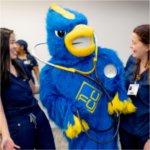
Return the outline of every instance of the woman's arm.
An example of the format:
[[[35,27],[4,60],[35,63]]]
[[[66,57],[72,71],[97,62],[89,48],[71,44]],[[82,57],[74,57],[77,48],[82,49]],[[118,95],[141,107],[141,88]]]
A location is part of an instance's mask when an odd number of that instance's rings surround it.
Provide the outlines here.
[[[1,98],[0,99],[0,133],[4,136],[10,136],[8,129],[7,121],[6,120],[4,112],[2,105]]]
[[[39,86],[34,84],[32,80],[30,78],[29,83],[29,84],[31,88],[33,94],[38,94],[39,92]]]
[[[38,82],[39,84],[39,67],[38,66],[34,66],[33,69],[34,74],[36,78],[36,79]]]
[[[32,56],[30,54],[30,60],[32,63],[32,68],[34,76],[35,77],[37,82],[39,83],[39,68],[37,60]]]
[[[149,150],[150,148],[150,139],[148,139],[145,144],[144,146],[144,150]]]
[[[0,98],[0,133],[2,136],[2,140],[0,144],[1,145],[1,149],[4,150],[12,150],[16,148],[20,148],[19,146],[14,143],[10,136],[10,133],[9,132],[7,123],[4,112],[1,100],[1,96]]]

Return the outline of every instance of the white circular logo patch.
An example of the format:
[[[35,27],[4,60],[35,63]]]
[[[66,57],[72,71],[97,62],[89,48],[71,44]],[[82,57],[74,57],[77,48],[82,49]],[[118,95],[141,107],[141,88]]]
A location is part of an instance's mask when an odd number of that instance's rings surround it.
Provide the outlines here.
[[[104,71],[104,75],[108,78],[114,78],[117,74],[117,70],[115,66],[111,64],[109,64],[105,66]]]

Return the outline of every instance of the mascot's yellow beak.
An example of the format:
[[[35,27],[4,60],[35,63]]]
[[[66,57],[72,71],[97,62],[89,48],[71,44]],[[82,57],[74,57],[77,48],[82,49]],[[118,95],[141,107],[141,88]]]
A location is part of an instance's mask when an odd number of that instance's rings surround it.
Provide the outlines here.
[[[94,30],[90,27],[86,25],[81,24],[79,25],[78,25],[70,32],[65,36],[65,44],[69,52],[73,55],[79,57],[83,57],[88,56],[94,52],[96,48],[96,46],[94,40]]]

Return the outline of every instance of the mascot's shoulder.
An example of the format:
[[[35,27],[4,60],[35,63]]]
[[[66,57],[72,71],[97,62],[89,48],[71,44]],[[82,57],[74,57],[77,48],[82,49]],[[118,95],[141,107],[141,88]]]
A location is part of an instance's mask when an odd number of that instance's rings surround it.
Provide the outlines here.
[[[116,51],[112,49],[99,47],[98,50],[99,50],[98,55],[99,53],[99,57],[110,57],[108,58],[113,57],[117,57]]]
[[[40,80],[43,81],[50,80],[54,82],[56,79],[57,81],[57,77],[58,78],[61,76],[62,72],[62,70],[57,69],[54,67],[49,65],[45,65],[41,70],[40,75]]]
[[[40,74],[40,78],[43,80],[45,80],[45,79],[50,77],[51,79],[53,72],[53,71],[55,68],[51,66],[47,65],[45,65],[41,70]]]
[[[106,62],[110,61],[109,62],[117,65],[121,65],[122,67],[122,63],[117,54],[115,50],[107,48],[103,48],[99,47],[98,52],[99,50],[98,54],[99,60],[104,61],[108,61]]]
[[[39,73],[43,75],[51,73],[53,67],[49,66],[50,65],[46,65],[41,69],[41,73]]]

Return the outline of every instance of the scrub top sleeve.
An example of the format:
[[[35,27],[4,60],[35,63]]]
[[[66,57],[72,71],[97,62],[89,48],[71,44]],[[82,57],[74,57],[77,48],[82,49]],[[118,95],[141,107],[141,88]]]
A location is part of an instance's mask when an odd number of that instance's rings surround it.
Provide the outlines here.
[[[129,67],[130,68],[131,65],[135,65],[136,63],[136,59],[131,55],[128,59],[126,64],[125,69],[126,71]]]
[[[36,59],[31,55],[30,54],[30,59],[32,63],[32,67],[38,66],[38,63]]]

